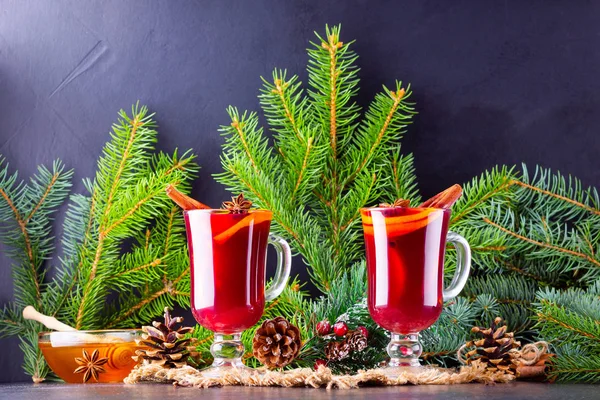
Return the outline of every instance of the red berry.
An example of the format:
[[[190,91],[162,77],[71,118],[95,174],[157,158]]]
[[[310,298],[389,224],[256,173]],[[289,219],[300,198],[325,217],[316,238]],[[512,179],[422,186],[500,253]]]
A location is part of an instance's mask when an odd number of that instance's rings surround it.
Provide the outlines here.
[[[369,334],[367,328],[363,326],[360,326],[356,329],[367,339]]]
[[[321,366],[325,367],[327,366],[327,362],[325,360],[321,359],[317,359],[314,365],[314,370],[318,370]]]
[[[316,328],[318,334],[322,336],[327,335],[331,332],[331,325],[328,320],[324,320],[317,323]]]
[[[344,336],[348,332],[348,328],[346,324],[346,323],[340,321],[335,324],[334,323],[333,329],[334,333],[338,336]]]

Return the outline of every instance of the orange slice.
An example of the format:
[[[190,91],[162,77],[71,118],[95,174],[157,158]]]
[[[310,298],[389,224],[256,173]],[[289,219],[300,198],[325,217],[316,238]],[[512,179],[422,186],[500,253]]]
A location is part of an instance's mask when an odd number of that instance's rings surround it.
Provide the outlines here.
[[[388,237],[399,236],[413,232],[424,227],[441,217],[442,213],[437,213],[430,216],[431,212],[436,210],[432,209],[426,213],[420,213],[414,215],[420,215],[420,219],[415,219],[413,215],[407,216],[408,221],[404,220],[398,223],[398,217],[386,219],[386,229]],[[374,235],[374,229],[373,225],[364,225],[363,228],[366,235]]]
[[[424,208],[417,213],[405,215],[401,215],[392,217],[388,217],[385,219],[387,225],[392,224],[402,224],[407,223],[418,220],[423,218],[427,218],[428,215],[438,210],[434,208]],[[364,215],[362,217],[363,224],[373,224],[372,217]]]
[[[213,242],[220,244],[224,242],[236,233],[241,229],[248,226],[249,226],[253,221],[255,225],[266,221],[270,221],[272,216],[271,212],[259,212],[255,213],[251,213],[247,216],[242,219],[234,225],[219,234],[213,238]]]

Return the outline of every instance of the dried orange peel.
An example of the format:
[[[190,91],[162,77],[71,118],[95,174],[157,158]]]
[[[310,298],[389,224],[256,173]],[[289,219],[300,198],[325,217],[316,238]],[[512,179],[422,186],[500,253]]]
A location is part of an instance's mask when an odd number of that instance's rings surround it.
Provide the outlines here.
[[[214,242],[220,244],[224,242],[236,233],[242,229],[251,225],[252,224],[256,225],[272,219],[272,213],[268,211],[261,210],[257,212],[251,211],[245,214],[244,218],[239,221],[224,231],[215,236],[213,239]]]

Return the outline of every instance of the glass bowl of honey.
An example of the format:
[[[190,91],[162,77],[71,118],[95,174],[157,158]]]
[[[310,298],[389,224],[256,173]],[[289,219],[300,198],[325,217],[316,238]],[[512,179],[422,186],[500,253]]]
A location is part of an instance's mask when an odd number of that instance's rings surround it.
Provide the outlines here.
[[[136,350],[143,346],[137,346],[136,339],[141,338],[143,331],[139,329],[123,330],[69,331],[43,332],[39,334],[39,347],[49,366],[55,374],[68,383],[111,383],[122,382],[129,374],[137,362],[132,359]]]

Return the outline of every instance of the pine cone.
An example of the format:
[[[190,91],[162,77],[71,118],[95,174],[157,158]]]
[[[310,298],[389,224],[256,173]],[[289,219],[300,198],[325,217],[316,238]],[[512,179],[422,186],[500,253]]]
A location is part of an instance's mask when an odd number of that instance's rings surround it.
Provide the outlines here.
[[[333,341],[328,343],[325,349],[325,355],[329,361],[339,361],[344,359],[349,356],[352,349],[348,342],[346,340],[338,342]]]
[[[474,341],[469,341],[465,346],[476,348],[468,352],[465,356],[468,365],[476,360],[480,361],[487,364],[487,370],[493,372],[499,370],[509,374],[514,374],[518,365],[519,352],[515,349],[521,346],[520,342],[515,341],[513,332],[506,333],[507,325],[499,326],[502,322],[502,318],[497,317],[493,322],[490,328],[478,327],[472,328],[472,332],[481,334],[484,338]]]
[[[136,350],[136,355],[132,358],[138,362],[143,361],[153,364],[159,364],[166,368],[178,368],[186,365],[189,357],[197,355],[193,346],[189,346],[192,341],[192,338],[184,339],[184,335],[193,331],[193,327],[181,327],[176,330],[175,325],[183,321],[182,317],[171,318],[169,307],[165,307],[164,322],[153,321],[151,326],[143,326],[142,329],[145,333],[142,335],[142,339],[135,340],[138,345],[147,347],[147,348]]]
[[[265,320],[257,330],[253,339],[253,354],[261,363],[269,368],[281,368],[287,366],[296,358],[299,353],[301,345],[301,339],[299,329],[282,317],[277,317],[272,320]]]
[[[367,339],[359,329],[348,334],[345,340],[349,346],[352,351],[357,351],[359,352],[363,350],[367,347]]]

